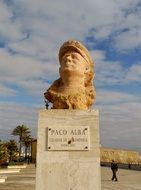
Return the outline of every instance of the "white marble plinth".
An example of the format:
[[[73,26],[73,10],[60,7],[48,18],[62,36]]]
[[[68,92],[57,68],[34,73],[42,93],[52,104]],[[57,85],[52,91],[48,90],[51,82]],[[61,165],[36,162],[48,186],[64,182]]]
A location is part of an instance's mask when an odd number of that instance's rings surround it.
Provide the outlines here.
[[[99,137],[99,114],[98,110],[90,110],[86,111],[78,110],[59,110],[55,109],[49,110],[43,110],[45,109],[39,111],[38,127],[37,150],[37,161],[36,184],[36,190],[101,190],[100,160]],[[83,140],[83,135],[84,135],[85,141],[89,141],[89,147],[84,150],[75,150],[71,149],[65,150],[51,150],[51,147],[48,147],[48,138],[49,130],[53,129],[57,126],[62,127],[64,130],[68,126],[74,127],[75,130],[77,126],[86,126],[90,129],[88,134],[83,134],[81,131],[74,130],[75,132],[73,137],[71,136],[72,142],[68,142],[77,149],[78,144],[74,145],[76,139],[80,136],[79,140]],[[62,139],[64,139],[67,132],[63,133],[60,129],[59,135],[62,135]],[[56,130],[53,135],[58,133]],[[59,147],[64,145],[59,144]],[[54,142],[54,138],[52,141]]]

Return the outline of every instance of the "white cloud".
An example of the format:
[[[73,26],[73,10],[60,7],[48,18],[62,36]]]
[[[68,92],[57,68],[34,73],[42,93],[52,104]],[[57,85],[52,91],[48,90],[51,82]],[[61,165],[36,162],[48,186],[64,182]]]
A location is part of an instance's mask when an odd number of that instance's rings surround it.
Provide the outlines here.
[[[30,37],[26,39],[18,42],[8,44],[8,48],[9,48],[18,53],[22,55],[27,56],[33,57],[37,59],[45,60],[49,60],[56,61],[58,57],[57,54],[58,54],[57,50],[59,50],[59,48],[57,49],[54,44],[51,40],[44,36],[44,37],[32,34],[32,35],[28,36]]]
[[[96,100],[96,104],[94,105],[94,109],[99,109],[100,113],[100,125],[101,143],[103,146],[119,148],[127,148],[135,150],[137,150],[140,145],[141,133],[141,126],[140,128],[141,119],[140,115],[141,111],[141,97],[134,94],[125,93],[119,92],[112,90],[102,90],[98,91],[97,90]]]
[[[109,85],[111,86],[112,85],[121,83],[122,84],[124,83],[124,79],[126,74],[126,70],[123,65],[123,63],[116,61],[110,61],[106,60],[106,52],[104,51],[94,50],[90,52],[93,58],[95,65],[94,63],[95,73],[95,78],[94,80],[97,87]]]
[[[7,87],[4,85],[0,84],[0,96],[12,96],[16,95],[17,91],[16,93],[16,90],[10,89],[12,88]]]
[[[97,87],[104,87],[107,85],[111,86],[116,85],[122,85],[131,84],[129,85],[136,84],[140,84],[141,82],[141,63],[135,61],[135,63],[134,64],[123,66],[127,63],[116,61],[110,61],[106,59],[106,51],[94,50],[93,50],[90,52],[94,61],[94,65],[95,75],[94,81]]]
[[[43,63],[39,60],[35,60],[34,58],[30,57],[26,57],[19,54],[20,55],[13,55],[9,53],[6,51],[1,50],[0,53],[1,60],[0,65],[0,71],[1,91],[1,95],[5,95],[6,91],[8,96],[11,92],[13,96],[15,91],[11,89],[10,85],[12,85],[16,86],[25,90],[29,93],[33,95],[39,94],[44,89],[48,86],[48,81],[53,79],[51,78],[56,75],[57,78],[57,71],[59,67],[59,64],[57,68],[56,64],[47,62],[49,64]],[[9,90],[8,88],[9,85]]]
[[[9,26],[5,27],[7,28],[3,33],[7,38],[15,41],[20,46],[19,42],[15,39],[15,35],[16,36],[22,39],[26,36],[26,32],[38,38],[40,36],[44,37],[45,40],[42,47],[48,42],[53,42],[48,45],[55,43],[58,44],[70,38],[75,38],[79,40],[83,40],[85,35],[88,34],[91,29],[94,29],[94,38],[98,39],[108,38],[112,34],[117,31],[127,29],[130,31],[133,28],[137,28],[139,34],[141,25],[139,21],[140,21],[140,11],[134,11],[140,0],[135,0],[134,3],[129,0],[119,3],[119,1],[108,0],[102,1],[104,0],[88,0],[87,2],[83,0],[71,1],[67,2],[63,0],[60,0],[57,2],[41,0],[42,1],[29,0],[21,1],[15,0],[13,6],[7,8],[11,15],[13,11],[14,21],[8,20]],[[116,39],[120,39],[120,35],[122,39],[122,37],[123,33],[118,33],[117,37],[115,36],[115,41],[118,47],[125,48],[126,40],[125,38],[125,45],[123,40],[120,41],[124,44],[120,44]],[[131,37],[131,41],[134,41],[134,37],[130,33],[126,32],[126,36],[123,37]],[[33,46],[29,45],[29,49],[31,52],[35,48],[33,40]],[[75,11],[77,6],[79,7],[79,11]],[[132,43],[126,46],[128,49]],[[20,41],[21,44],[25,42]],[[49,45],[47,49],[49,50]]]
[[[136,27],[126,30],[128,31],[122,32],[117,36],[116,36],[115,40],[116,46],[120,51],[123,50],[128,50],[136,48],[141,47],[141,26],[138,28],[134,28]]]
[[[100,111],[100,124],[101,138],[101,142],[103,146],[126,148],[133,148],[136,150],[140,145],[141,133],[141,129],[140,125],[141,121],[140,115],[141,111],[141,103],[139,102],[130,102],[132,103],[127,102],[129,103],[124,103],[120,104],[112,105],[101,106]]]
[[[129,69],[125,79],[127,83],[134,82],[140,83],[141,81],[141,61],[140,63],[132,65]]]
[[[101,105],[102,103],[103,107],[105,105],[117,105],[121,103],[128,103],[130,104],[132,102],[136,102],[140,100],[141,100],[141,98],[138,97],[138,96],[131,94],[123,92],[111,90],[105,90],[99,89],[97,92],[96,99],[96,103]]]
[[[16,77],[18,81],[20,77],[24,79],[25,78],[34,77],[41,74],[42,73],[41,69],[42,69],[41,65],[42,64],[37,61],[31,58],[26,57],[18,55],[11,55],[10,53],[6,52],[0,51],[1,61],[0,65],[1,69],[1,74],[3,75],[7,74],[5,75],[14,76],[12,77],[16,79]]]
[[[0,16],[0,20],[1,24],[2,22],[6,22],[12,15],[12,14],[9,8],[1,1],[0,2],[0,14],[1,12]]]
[[[90,52],[92,57],[93,57],[94,62],[96,62],[101,61],[106,59],[105,51],[99,50],[93,50]]]
[[[38,111],[36,107],[30,107],[22,105],[20,105],[13,103],[1,103],[0,106],[0,121],[1,119],[0,126],[0,139],[8,139],[12,138],[11,133],[14,128],[18,125],[22,125],[23,124],[30,128],[31,132],[32,132],[32,136],[35,138],[36,137],[37,129],[37,113]]]
[[[41,80],[30,80],[22,81],[24,80],[20,81],[19,80],[18,84],[22,89],[30,95],[35,96],[37,96],[43,99],[44,97],[44,95],[43,95],[45,91],[49,88],[49,83],[45,82],[44,82]]]

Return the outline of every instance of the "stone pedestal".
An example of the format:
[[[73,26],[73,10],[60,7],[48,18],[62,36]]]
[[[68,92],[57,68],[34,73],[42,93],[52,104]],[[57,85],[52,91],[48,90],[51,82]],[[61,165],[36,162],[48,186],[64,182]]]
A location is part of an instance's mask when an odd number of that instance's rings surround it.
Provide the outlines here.
[[[99,137],[99,112],[96,110],[90,110],[86,111],[80,110],[57,110],[54,109],[50,110],[43,110],[45,109],[39,111],[38,129],[37,148],[37,163],[36,186],[36,190],[101,190],[100,160]],[[58,126],[59,131],[55,131]],[[55,138],[56,135],[60,138]],[[81,147],[81,142],[84,143]],[[70,133],[71,130],[71,135],[66,133]],[[78,128],[80,130],[75,130]],[[66,140],[66,142],[61,142]]]

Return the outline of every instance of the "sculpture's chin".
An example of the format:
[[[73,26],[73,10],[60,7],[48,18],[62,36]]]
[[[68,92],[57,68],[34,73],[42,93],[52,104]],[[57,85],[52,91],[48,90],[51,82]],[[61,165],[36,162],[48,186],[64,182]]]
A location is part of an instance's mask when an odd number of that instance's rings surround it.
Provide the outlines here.
[[[76,70],[71,67],[66,67],[64,68],[63,69],[61,72],[67,72],[65,71],[71,72]]]
[[[60,73],[60,74],[63,79],[63,75],[64,77],[67,76],[67,77],[71,76],[75,78],[77,78],[82,77],[80,78],[84,77],[84,72],[83,72],[80,70],[76,70],[69,68],[65,68],[67,69],[63,69]]]

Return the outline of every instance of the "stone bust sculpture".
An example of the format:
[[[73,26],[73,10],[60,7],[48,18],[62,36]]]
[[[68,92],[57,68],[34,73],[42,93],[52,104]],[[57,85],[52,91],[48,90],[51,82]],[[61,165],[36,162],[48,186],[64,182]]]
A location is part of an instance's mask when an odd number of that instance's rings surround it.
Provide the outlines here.
[[[49,88],[44,94],[45,98],[46,99],[53,104],[53,109],[89,109],[89,108],[92,104],[94,102],[96,93],[94,88],[92,84],[93,76],[93,62],[91,57],[88,51],[85,47],[84,45],[79,42],[74,40],[72,40],[65,42],[61,47],[59,53],[60,69],[59,67],[60,78],[53,82],[53,83]]]

